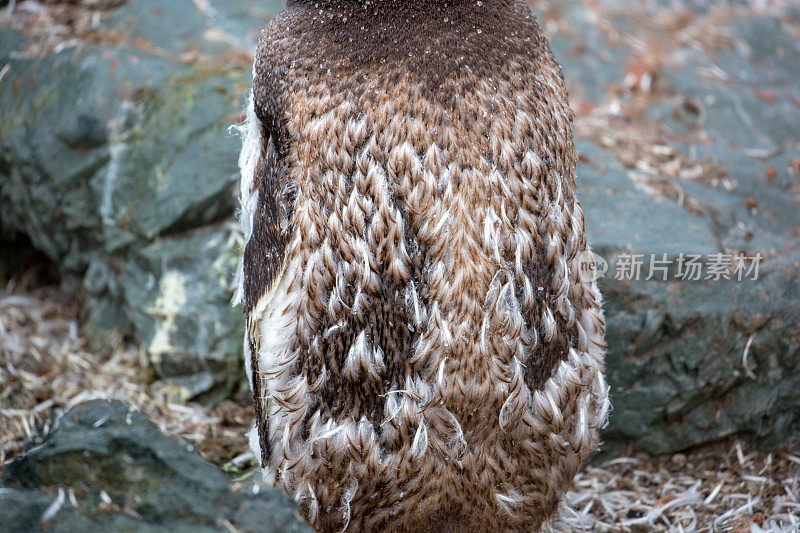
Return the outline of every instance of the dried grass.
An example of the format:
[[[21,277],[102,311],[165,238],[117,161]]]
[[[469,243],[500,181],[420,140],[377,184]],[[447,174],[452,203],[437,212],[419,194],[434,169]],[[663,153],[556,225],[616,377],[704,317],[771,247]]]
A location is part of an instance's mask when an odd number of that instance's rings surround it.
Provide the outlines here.
[[[74,47],[85,41],[94,40],[101,21],[110,10],[123,4],[127,0],[50,0],[42,1],[30,0],[16,1],[12,0],[5,8],[0,8],[0,23],[6,24],[18,31],[34,38],[34,42],[24,53],[31,56],[41,56],[52,51],[58,51]]]
[[[577,478],[556,521],[550,527],[550,532],[587,531],[621,531],[730,532],[745,533],[765,531],[795,533],[800,530],[800,460],[791,452],[745,452],[739,442],[723,448],[717,447],[688,455],[678,454],[668,458],[652,458],[643,455],[612,460],[599,466],[589,466]]]
[[[156,382],[151,382],[136,349],[112,350],[94,348],[81,333],[77,320],[77,305],[52,288],[28,289],[11,284],[0,293],[0,467],[42,439],[52,429],[60,412],[91,398],[117,399],[146,412],[165,433],[185,438],[209,459],[235,473],[251,472],[255,466],[244,436],[251,414],[249,405],[228,400],[211,411],[198,404],[172,404]],[[550,532],[587,531],[667,531],[800,532],[800,452],[747,452],[736,442],[731,447],[711,449],[696,453],[655,459],[644,455],[615,459],[599,466],[588,466],[576,480],[557,519],[549,527]]]
[[[20,292],[12,284],[0,291],[0,469],[17,455],[42,440],[52,429],[60,413],[79,403],[97,398],[118,400],[141,410],[151,417],[164,433],[184,437],[212,461],[223,463],[244,453],[247,446],[243,436],[249,423],[249,407],[228,400],[211,410],[197,404],[179,404],[172,402],[166,388],[151,379],[136,349],[113,350],[93,347],[81,333],[77,319],[77,305],[52,287]]]

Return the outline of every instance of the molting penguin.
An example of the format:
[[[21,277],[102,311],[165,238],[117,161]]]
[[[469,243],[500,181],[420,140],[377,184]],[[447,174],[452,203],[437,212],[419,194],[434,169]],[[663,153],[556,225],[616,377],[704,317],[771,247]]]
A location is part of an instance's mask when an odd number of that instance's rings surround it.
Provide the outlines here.
[[[249,438],[267,478],[299,501],[306,520],[317,530],[532,530],[552,515],[585,457],[598,445],[597,431],[607,417],[608,391],[603,377],[605,325],[597,286],[579,275],[579,261],[588,253],[582,209],[577,201],[571,113],[561,72],[534,17],[523,0],[289,0],[286,10],[265,28],[258,47],[241,160],[241,219],[246,241],[237,297],[246,312],[245,360],[254,397],[256,421]]]

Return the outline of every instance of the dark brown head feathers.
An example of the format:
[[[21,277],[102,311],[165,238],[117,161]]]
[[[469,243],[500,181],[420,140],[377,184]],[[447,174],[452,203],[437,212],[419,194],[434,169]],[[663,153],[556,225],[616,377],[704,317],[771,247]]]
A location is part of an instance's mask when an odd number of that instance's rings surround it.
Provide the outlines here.
[[[404,75],[412,76],[428,90],[441,93],[445,81],[464,70],[479,76],[523,76],[525,64],[518,61],[549,58],[550,52],[534,18],[524,3],[507,0],[494,0],[463,2],[411,1],[388,1],[362,2],[338,0],[322,2],[299,2],[280,15],[272,25],[277,32],[290,31],[309,46],[320,62],[313,66],[334,77],[357,75],[366,68],[373,73],[394,66],[402,66]],[[274,34],[268,28],[263,40],[270,48],[275,46]]]

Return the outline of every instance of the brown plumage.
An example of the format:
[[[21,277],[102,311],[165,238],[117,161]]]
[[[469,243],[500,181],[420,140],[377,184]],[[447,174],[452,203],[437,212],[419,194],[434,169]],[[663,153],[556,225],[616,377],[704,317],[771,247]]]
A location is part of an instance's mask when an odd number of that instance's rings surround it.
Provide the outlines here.
[[[594,448],[609,405],[603,375],[604,322],[597,285],[578,276],[578,256],[588,249],[576,193],[572,117],[561,73],[533,16],[522,0],[371,0],[294,1],[264,29],[255,62],[255,76],[242,157],[242,225],[247,240],[238,294],[248,319],[245,352],[257,419],[249,437],[268,478],[297,499],[308,522],[319,530],[533,530],[552,515],[584,458]]]

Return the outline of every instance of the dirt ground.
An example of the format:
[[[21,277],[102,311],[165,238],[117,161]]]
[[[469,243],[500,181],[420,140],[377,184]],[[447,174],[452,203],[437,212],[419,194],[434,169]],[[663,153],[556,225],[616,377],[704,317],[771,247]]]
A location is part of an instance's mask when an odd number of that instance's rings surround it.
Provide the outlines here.
[[[0,468],[30,447],[42,441],[60,413],[81,402],[95,398],[117,399],[143,410],[167,434],[182,437],[196,446],[204,456],[240,479],[251,476],[256,466],[244,436],[251,415],[248,403],[227,400],[211,409],[192,403],[185,405],[173,403],[141,362],[136,348],[111,349],[93,346],[80,330],[77,304],[54,287],[35,288],[35,278],[24,277],[0,289],[0,429]],[[736,440],[698,451],[653,459],[641,453],[586,467],[576,480],[557,519],[549,527],[552,532],[577,531],[800,531],[800,447],[794,445],[778,451],[752,451]]]

